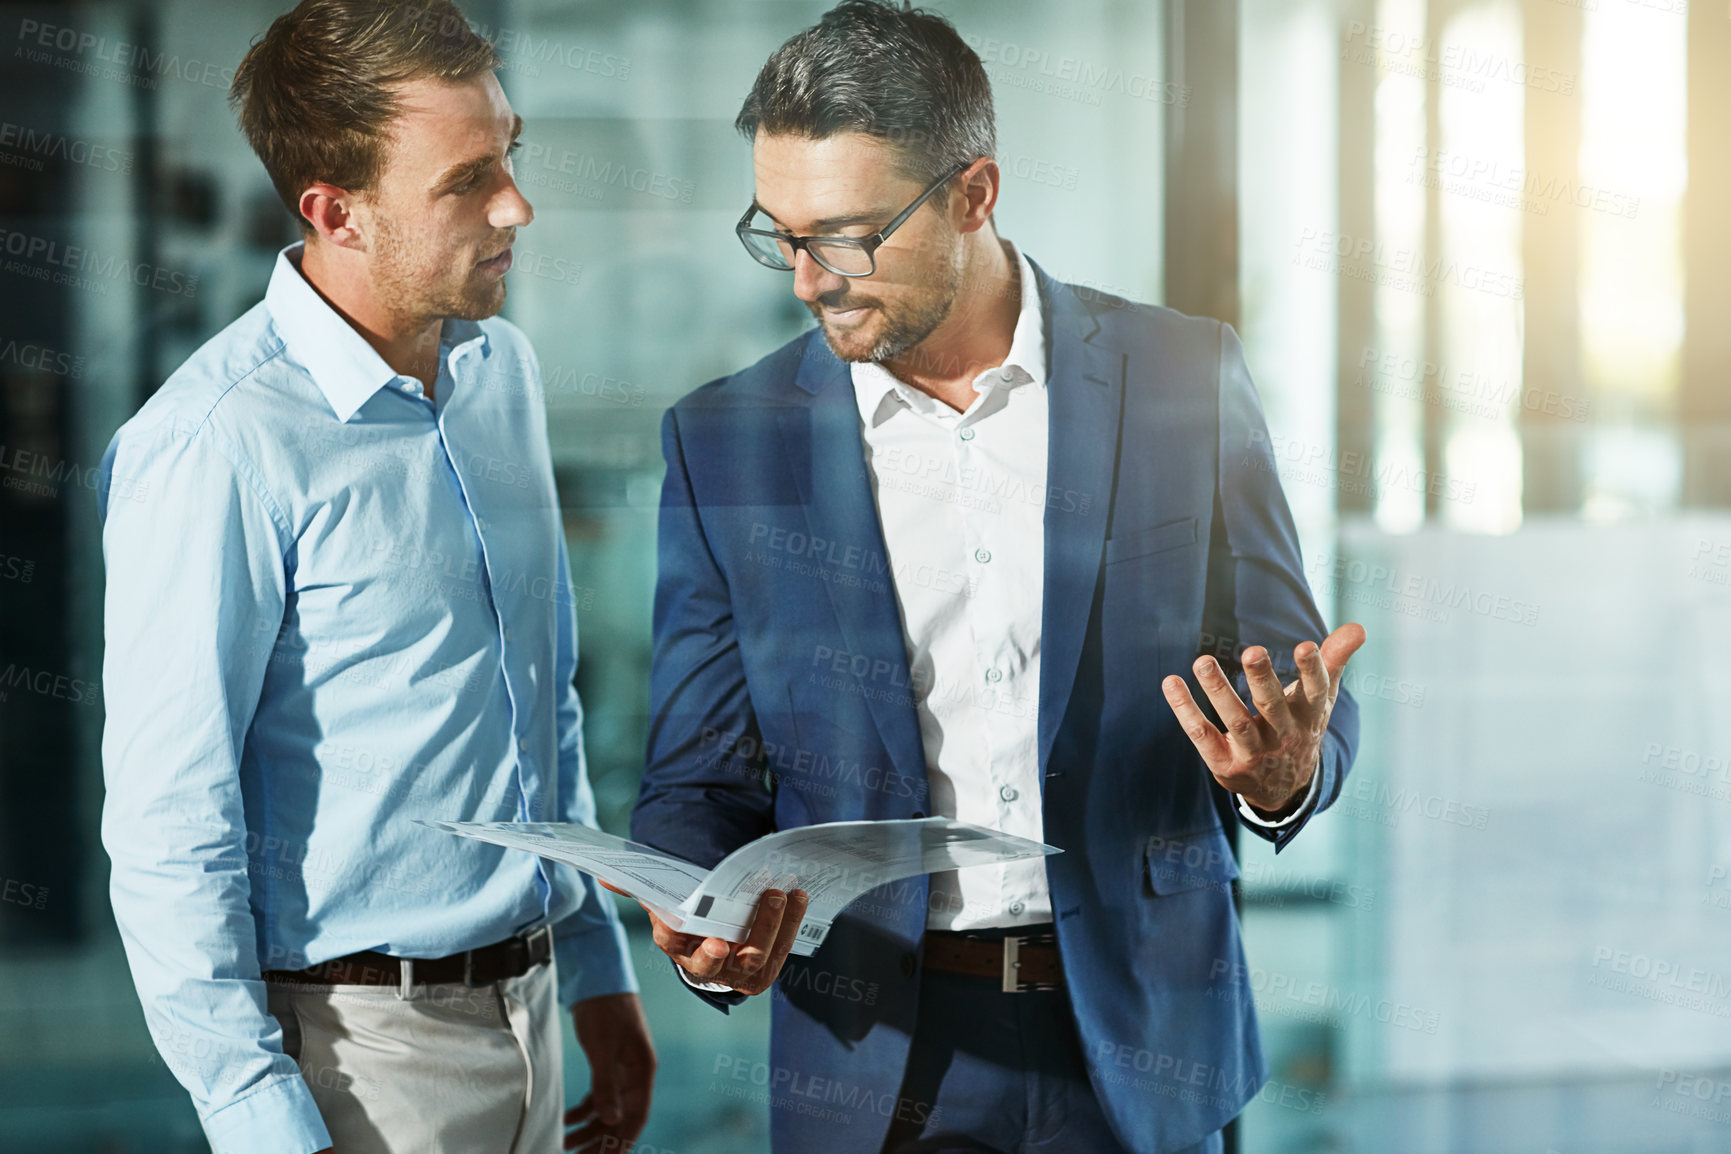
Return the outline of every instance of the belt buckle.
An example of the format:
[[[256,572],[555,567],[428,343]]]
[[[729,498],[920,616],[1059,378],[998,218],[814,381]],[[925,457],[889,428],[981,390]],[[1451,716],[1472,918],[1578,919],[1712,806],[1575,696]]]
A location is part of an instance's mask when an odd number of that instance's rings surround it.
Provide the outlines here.
[[[528,970],[549,960],[552,954],[552,940],[551,927],[543,924],[523,937],[527,950]]]
[[[534,967],[547,961],[552,955],[552,938],[550,925],[542,925],[531,931],[509,940],[507,947],[515,956],[526,958],[527,963],[522,972],[526,973]],[[463,982],[466,987],[473,988],[477,985],[474,979],[474,950],[464,951],[464,965]],[[515,968],[512,964],[506,963],[503,968],[507,970]],[[492,985],[490,980],[481,985]]]
[[[1057,984],[1045,982],[1023,982],[1019,975],[1021,946],[1031,942],[1044,944],[1051,935],[1038,935],[1008,936],[1003,939],[1002,993],[1019,993],[1058,989]]]

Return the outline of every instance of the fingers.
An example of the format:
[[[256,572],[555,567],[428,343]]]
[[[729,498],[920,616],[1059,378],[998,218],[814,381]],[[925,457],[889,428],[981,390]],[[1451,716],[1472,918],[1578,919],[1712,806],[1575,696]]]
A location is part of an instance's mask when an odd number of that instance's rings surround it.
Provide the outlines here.
[[[717,981],[729,959],[731,951],[730,944],[723,939],[710,937],[702,939],[699,946],[683,959],[674,958],[695,980],[711,982]]]
[[[1298,725],[1292,714],[1282,685],[1274,669],[1267,648],[1253,645],[1244,652],[1243,660],[1247,683],[1259,715],[1268,722],[1283,740],[1298,731]]]
[[[803,890],[790,895],[778,890],[764,891],[746,940],[736,946],[720,938],[699,938],[675,933],[662,924],[654,928],[657,945],[697,981],[723,982],[742,993],[757,994],[773,983],[795,939],[809,900]],[[676,938],[693,944],[682,950]]]
[[[1288,804],[1315,762],[1319,734],[1333,708],[1345,663],[1365,642],[1365,630],[1356,623],[1349,623],[1332,632],[1320,645],[1303,640],[1292,650],[1299,676],[1290,686],[1283,686],[1266,647],[1255,645],[1244,649],[1241,663],[1256,712],[1251,713],[1213,656],[1198,657],[1192,668],[1226,730],[1223,735],[1192,700],[1182,677],[1170,676],[1161,683],[1169,703],[1219,785],[1270,813]]]
[[[1163,687],[1167,699],[1185,733],[1191,740],[1211,770],[1223,769],[1230,764],[1231,754],[1228,740],[1207,718],[1193,700],[1186,684],[1181,677],[1175,675],[1164,678]]]
[[[594,1089],[576,1106],[565,1112],[564,1125],[568,1131],[563,1142],[563,1149],[584,1151],[592,1148],[625,1150],[637,1138],[646,1124],[650,1099],[652,1071],[633,1069],[622,1072],[629,1084],[622,1089],[604,1090],[598,1071],[592,1071]],[[597,1096],[614,1093],[616,1117],[609,1119],[604,1108],[597,1108]]]
[[[562,1145],[564,1150],[574,1150],[586,1147],[600,1137],[600,1126],[595,1117],[592,1093],[564,1113],[563,1123],[568,1132],[564,1137]],[[581,1125],[582,1129],[572,1129]]]
[[[724,982],[739,992],[755,996],[774,984],[797,938],[809,901],[808,895],[801,889],[788,894],[772,890],[764,893],[748,939],[737,948],[732,960],[716,968],[714,972],[723,976],[704,979]]]
[[[626,1062],[626,1084],[623,1096],[623,1116],[617,1129],[626,1149],[639,1136],[646,1125],[653,1093],[653,1081],[657,1062],[651,1052]]]
[[[759,903],[749,935],[735,953],[734,966],[745,974],[755,974],[769,958],[784,918],[784,912],[787,906],[787,896],[781,891],[772,889],[764,892]]]
[[[787,909],[765,972],[767,976],[764,988],[775,980],[798,938],[798,932],[808,905],[808,895],[802,890],[796,890],[790,895]]]
[[[658,948],[694,978],[701,981],[713,981],[728,959],[731,949],[730,944],[718,938],[703,938],[674,931],[651,914],[652,926],[652,938]]]
[[[659,948],[694,978],[700,981],[714,981],[732,952],[729,943],[717,938],[705,938],[675,931],[646,906],[643,906],[651,922],[652,939]]]
[[[1335,629],[1322,643],[1322,657],[1329,669],[1332,681],[1338,683],[1340,671],[1344,668],[1351,656],[1365,643],[1366,633],[1363,627],[1355,622],[1348,622]]]
[[[563,1143],[564,1149],[585,1152],[607,1148],[599,1144],[612,1135],[612,1129],[592,1121],[590,1124],[568,1134]],[[612,1149],[621,1149],[619,1145],[613,1145]]]
[[[1303,696],[1309,707],[1316,710],[1326,709],[1332,698],[1331,692],[1336,680],[1327,668],[1320,647],[1309,641],[1300,643],[1294,650],[1294,658],[1299,670]]]
[[[642,1131],[647,1120],[647,1101],[640,1107],[633,1105],[618,1123],[605,1124],[591,1111],[587,1116],[587,1123],[567,1134],[563,1142],[563,1149],[583,1152],[598,1151],[621,1151],[631,1149],[631,1144]],[[568,1129],[577,1125],[568,1111],[565,1124]]]
[[[600,1124],[610,1127],[619,1123],[623,1115],[617,1065],[609,1060],[591,1064],[591,1088],[589,1097],[592,1101],[595,1117]]]
[[[674,931],[651,912],[649,916],[652,930],[652,939],[659,948],[672,959],[690,970],[688,963],[698,952],[704,940],[699,937]]]
[[[1238,695],[1216,659],[1210,655],[1196,660],[1193,668],[1203,689],[1226,729],[1227,739],[1245,752],[1254,749],[1254,718]]]

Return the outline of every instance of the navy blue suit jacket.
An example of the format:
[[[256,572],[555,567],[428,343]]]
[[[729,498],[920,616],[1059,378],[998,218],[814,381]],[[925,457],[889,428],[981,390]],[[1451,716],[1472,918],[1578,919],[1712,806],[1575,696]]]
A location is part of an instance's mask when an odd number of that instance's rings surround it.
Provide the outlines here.
[[[1294,644],[1326,634],[1307,584],[1256,393],[1231,327],[1061,284],[1038,272],[1050,352],[1048,489],[1044,496],[1044,593],[1038,735],[1045,840],[1065,851],[1046,860],[1065,978],[1096,1091],[1128,1149],[1151,1152],[1192,1144],[1236,1115],[1266,1077],[1230,885],[1239,872],[1221,823],[1238,820],[1164,700],[1161,678],[1180,673],[1201,701],[1190,666],[1199,653],[1216,652],[1244,690],[1235,655],[1262,643],[1289,666]],[[926,768],[895,590],[866,469],[851,376],[815,329],[748,368],[687,395],[666,414],[648,754],[632,837],[706,866],[770,831],[825,821],[922,817],[929,809]],[[813,958],[790,960],[774,992],[770,1103],[774,1148],[783,1153],[877,1151],[892,1116],[920,1116],[930,1105],[897,1100],[917,1004],[927,891],[923,877],[879,888],[850,906]],[[1357,704],[1341,690],[1324,743],[1318,812],[1337,798],[1357,745]],[[1272,836],[1278,850],[1297,834],[1301,822]],[[698,995],[723,1008],[739,996]]]

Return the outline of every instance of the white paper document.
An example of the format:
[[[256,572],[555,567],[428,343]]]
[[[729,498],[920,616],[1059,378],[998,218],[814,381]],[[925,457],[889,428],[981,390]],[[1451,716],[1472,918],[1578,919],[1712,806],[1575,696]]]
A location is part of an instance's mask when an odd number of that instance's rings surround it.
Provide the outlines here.
[[[761,894],[768,889],[804,889],[810,900],[793,953],[808,956],[822,943],[835,917],[854,899],[880,885],[919,874],[984,865],[994,865],[1061,852],[1056,847],[943,817],[904,820],[835,822],[778,831],[741,847],[708,871],[650,847],[573,823],[509,823],[418,821],[424,825],[458,835],[526,851],[570,865],[618,888],[652,909],[668,926],[685,933],[743,941]]]

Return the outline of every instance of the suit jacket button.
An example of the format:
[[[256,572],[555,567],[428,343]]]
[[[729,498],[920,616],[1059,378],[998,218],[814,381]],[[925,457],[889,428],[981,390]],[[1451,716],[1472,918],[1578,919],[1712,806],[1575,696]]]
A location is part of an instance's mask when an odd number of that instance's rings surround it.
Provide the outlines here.
[[[916,968],[916,961],[913,953],[909,952],[902,955],[900,966],[903,975],[910,978],[914,975]]]
[[[924,811],[915,810],[912,815],[913,819],[922,819],[926,816]]]

